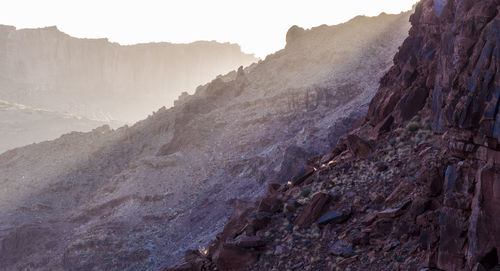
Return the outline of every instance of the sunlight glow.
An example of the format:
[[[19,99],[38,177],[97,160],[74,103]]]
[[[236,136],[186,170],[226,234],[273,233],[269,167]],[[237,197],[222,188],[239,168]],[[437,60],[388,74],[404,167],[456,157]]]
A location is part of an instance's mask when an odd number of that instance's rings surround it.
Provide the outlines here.
[[[106,37],[111,41],[126,44],[166,41],[177,43],[184,43],[200,40],[216,40],[222,42],[231,42],[240,44],[244,52],[254,53],[259,57],[263,57],[284,47],[286,31],[294,24],[306,28],[326,24],[331,25],[344,22],[358,15],[376,16],[382,12],[397,13],[411,9],[418,0],[310,0],[306,1],[288,0],[257,0],[251,1],[229,0],[140,0],[48,0],[44,1],[34,0],[10,0],[0,2],[0,24],[14,25],[18,28],[34,28],[57,25],[60,30],[70,35],[83,38],[101,38]]]

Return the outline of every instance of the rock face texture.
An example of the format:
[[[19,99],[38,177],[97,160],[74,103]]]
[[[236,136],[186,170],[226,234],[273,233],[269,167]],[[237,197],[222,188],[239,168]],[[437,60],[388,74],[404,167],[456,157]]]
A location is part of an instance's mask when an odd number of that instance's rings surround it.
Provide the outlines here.
[[[499,111],[500,85],[500,18],[498,1],[449,1],[422,1],[411,20],[413,26],[410,35],[395,58],[395,65],[383,79],[381,89],[371,104],[367,120],[372,124],[384,129],[396,126],[413,117],[421,110],[428,111],[434,132],[443,134],[443,142],[454,159],[446,167],[444,182],[442,207],[439,217],[439,245],[434,249],[437,257],[435,264],[438,268],[446,270],[488,270],[489,266],[498,264],[500,241],[500,229],[498,221],[500,186],[500,115]]]
[[[21,29],[17,30],[13,27],[0,25],[0,99],[28,106],[77,115],[92,119],[105,120],[111,119],[132,123],[144,118],[153,111],[163,106],[170,107],[182,91],[192,91],[199,85],[208,82],[218,75],[226,73],[242,65],[246,66],[258,60],[251,55],[242,53],[238,45],[204,41],[187,44],[153,43],[124,46],[110,42],[106,39],[78,39],[61,32],[55,27],[36,29]]]
[[[419,3],[410,19],[412,26],[409,35],[394,58],[394,65],[381,80],[380,87],[370,104],[367,115],[358,121],[359,126],[343,136],[332,150],[307,162],[312,172],[303,172],[296,178],[302,181],[272,187],[273,192],[262,198],[268,202],[279,200],[286,203],[282,209],[272,214],[261,212],[250,204],[245,211],[235,214],[215,241],[210,245],[207,253],[194,257],[203,269],[192,266],[196,270],[249,270],[500,270],[500,144],[500,69],[500,2],[493,0],[424,0]],[[260,238],[265,245],[246,249],[246,253],[258,253],[260,259],[235,268],[221,268],[218,263],[225,260],[239,261],[235,253],[217,254],[221,247],[228,249],[233,239],[251,238]],[[254,217],[265,216],[267,222],[257,231],[240,231],[229,237],[223,233],[234,231],[234,224],[246,230]],[[327,218],[338,217],[344,213],[350,214],[330,223],[325,223]],[[301,35],[300,29],[295,29],[291,39]],[[192,264],[192,260],[185,258],[183,265]],[[328,203],[319,199],[337,198]],[[180,270],[177,265],[164,270]]]
[[[250,226],[243,230],[251,235],[267,227],[274,215],[280,212],[285,204],[289,208],[299,208],[280,199],[271,199],[255,206],[261,213],[247,214],[248,204],[266,192],[267,182],[273,182],[272,188],[287,182],[306,184],[311,180],[300,176],[315,170],[304,162],[335,145],[339,136],[345,133],[355,120],[364,114],[378,86],[378,80],[390,66],[392,57],[407,34],[409,13],[397,15],[382,15],[372,18],[358,17],[342,25],[317,27],[292,37],[285,49],[267,57],[264,61],[217,78],[208,84],[197,88],[194,95],[182,94],[171,109],[162,109],[135,125],[114,130],[104,126],[89,133],[72,133],[55,140],[12,150],[0,156],[0,263],[2,270],[153,270],[178,261],[187,249],[195,250],[184,254],[190,261],[184,268],[205,266],[206,261],[198,258],[208,252],[198,247],[205,247],[223,227],[235,204],[238,217],[249,215]],[[239,236],[247,222],[234,219],[227,221],[235,228],[225,232],[213,264],[234,268],[242,265],[230,259],[240,254],[246,263],[259,263],[259,250],[265,249],[263,240],[254,236]],[[368,140],[355,140],[362,156],[373,147]]]

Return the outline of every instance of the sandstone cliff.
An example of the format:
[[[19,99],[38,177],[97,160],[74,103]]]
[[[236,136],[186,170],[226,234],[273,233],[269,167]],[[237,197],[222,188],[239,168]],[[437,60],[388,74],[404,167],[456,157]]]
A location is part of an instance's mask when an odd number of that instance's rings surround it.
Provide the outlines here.
[[[449,160],[435,168],[442,172],[443,194],[439,204],[439,221],[435,221],[436,231],[431,234],[428,252],[430,259],[428,264],[444,270],[489,270],[499,263],[500,233],[500,150],[499,146],[500,116],[499,112],[500,78],[499,62],[500,44],[499,12],[500,5],[499,1],[470,1],[437,0],[421,2],[411,20],[413,25],[410,35],[395,59],[395,65],[385,77],[376,98],[372,101],[367,119],[370,123],[375,124],[378,133],[402,123],[418,113],[429,117],[435,133],[442,134],[442,146]]]
[[[391,65],[391,59],[407,33],[409,12],[398,15],[382,15],[373,18],[359,17],[339,26],[322,26],[308,30],[299,30],[300,35],[290,39],[285,49],[269,56],[261,62],[217,78],[208,84],[197,88],[194,95],[182,94],[172,109],[161,109],[143,121],[113,131],[105,126],[88,133],[71,133],[56,140],[13,150],[0,156],[0,265],[6,270],[29,269],[52,270],[152,270],[179,260],[187,248],[195,249],[208,243],[223,226],[235,203],[242,198],[253,199],[265,193],[267,181],[288,182],[295,174],[308,171],[304,164],[308,157],[316,155],[331,147],[356,119],[363,115],[378,86],[377,81]]]

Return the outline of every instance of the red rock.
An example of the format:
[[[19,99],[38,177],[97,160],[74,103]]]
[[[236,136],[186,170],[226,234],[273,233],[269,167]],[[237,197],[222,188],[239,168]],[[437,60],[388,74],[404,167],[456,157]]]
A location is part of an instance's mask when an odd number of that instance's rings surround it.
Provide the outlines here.
[[[369,213],[371,214],[367,214],[361,221],[362,224],[366,226],[368,226],[372,224],[375,220],[377,218],[377,214],[375,213]]]
[[[250,214],[249,214],[247,218],[247,224],[248,228],[247,229],[247,233],[254,234],[258,231],[262,229],[266,228],[271,221],[272,215],[271,213],[263,212],[254,212]]]
[[[274,213],[278,212],[282,210],[283,204],[282,200],[279,199],[273,196],[269,196],[261,200],[258,207],[258,212],[263,212]]]
[[[298,174],[293,177],[291,181],[293,186],[299,186],[305,182],[308,178],[312,176],[315,171],[314,172],[314,169],[305,170],[305,169],[301,171]]]
[[[373,229],[372,233],[381,235],[381,237],[386,235],[390,233],[392,229],[393,223],[393,219],[389,218],[380,218],[374,222],[372,227]]]
[[[399,216],[403,214],[406,208],[411,202],[412,201],[408,201],[395,207],[386,209],[378,213],[377,216],[381,218],[394,218]]]
[[[339,262],[339,266],[345,266],[352,263],[356,262],[358,260],[358,256],[352,256],[354,257],[347,258]]]
[[[257,236],[240,236],[236,241],[236,246],[243,248],[253,248],[262,247],[266,245],[265,241],[261,238]]]
[[[384,210],[378,213],[378,217],[385,218],[393,218],[399,216],[403,213],[403,210],[400,208],[391,208]]]
[[[297,218],[294,224],[302,228],[308,227],[318,220],[323,213],[327,210],[329,205],[331,201],[331,197],[327,194],[321,192],[314,195],[311,200],[309,204],[305,207]]]
[[[481,262],[482,258],[486,257],[492,250],[492,248],[496,248],[497,258],[498,265],[500,256],[500,169],[490,166],[485,166],[477,172],[477,180],[475,189],[476,193],[472,201],[472,208],[469,220],[469,227],[468,234],[469,246],[466,254],[467,260],[471,263]]]
[[[281,187],[281,184],[277,183],[269,183],[268,186],[268,190],[271,195],[273,195],[277,193]]]
[[[379,163],[376,164],[376,166],[375,164],[377,172],[381,172],[385,171],[389,168],[387,164],[382,162]]]
[[[225,223],[224,229],[220,237],[221,240],[225,240],[228,238],[234,238],[243,232],[247,224],[247,218],[252,211],[253,203],[241,201],[236,201],[235,206],[233,214],[226,224]]]
[[[259,253],[253,250],[241,248],[233,244],[224,244],[220,250],[217,255],[214,256],[214,261],[218,269],[221,270],[242,271],[247,270],[248,266],[249,266],[257,262],[259,258]]]
[[[348,149],[350,150],[352,154],[358,158],[365,158],[369,156],[373,151],[373,150],[369,143],[363,139],[356,135],[351,134],[346,137],[347,145]]]
[[[321,165],[326,164],[331,161],[336,157],[346,150],[347,146],[343,144],[337,144],[337,146],[326,154],[321,157],[320,163]]]

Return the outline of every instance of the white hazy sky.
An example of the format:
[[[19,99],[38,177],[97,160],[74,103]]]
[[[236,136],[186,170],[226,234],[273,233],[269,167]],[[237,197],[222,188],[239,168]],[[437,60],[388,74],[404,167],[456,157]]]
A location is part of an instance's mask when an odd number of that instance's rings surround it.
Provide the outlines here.
[[[240,44],[244,52],[254,53],[261,58],[284,47],[286,31],[294,24],[307,28],[324,24],[332,25],[344,22],[357,15],[375,16],[382,12],[394,13],[408,10],[419,0],[250,0],[81,0],[0,0],[0,24],[14,25],[18,28],[31,28],[57,25],[60,30],[76,37],[87,38],[101,38],[106,37],[111,41],[127,44],[164,41],[179,43],[184,43],[199,40],[216,40],[222,42],[231,42]]]

